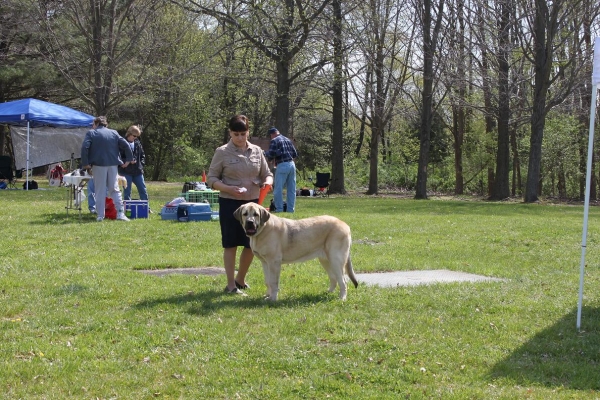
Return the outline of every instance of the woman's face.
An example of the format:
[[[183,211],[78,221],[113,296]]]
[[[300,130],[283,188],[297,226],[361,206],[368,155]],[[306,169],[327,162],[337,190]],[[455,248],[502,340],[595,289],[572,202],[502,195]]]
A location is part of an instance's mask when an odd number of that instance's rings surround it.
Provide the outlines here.
[[[235,146],[240,147],[245,147],[247,143],[247,139],[248,137],[249,131],[237,132],[239,131],[231,131],[230,129],[230,136]]]

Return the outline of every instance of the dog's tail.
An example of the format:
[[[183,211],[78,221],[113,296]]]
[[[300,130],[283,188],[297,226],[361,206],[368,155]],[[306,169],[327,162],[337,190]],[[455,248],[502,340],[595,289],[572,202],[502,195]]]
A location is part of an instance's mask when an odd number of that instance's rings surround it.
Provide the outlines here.
[[[358,287],[358,282],[354,273],[350,255],[349,254],[345,267],[346,267],[346,271],[350,279],[356,288]]]

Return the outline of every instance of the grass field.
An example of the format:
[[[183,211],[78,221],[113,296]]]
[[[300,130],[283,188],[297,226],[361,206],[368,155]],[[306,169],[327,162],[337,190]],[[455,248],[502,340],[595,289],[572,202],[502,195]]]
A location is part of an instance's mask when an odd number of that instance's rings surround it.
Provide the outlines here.
[[[353,234],[352,260],[357,273],[392,271],[446,269],[502,278],[503,282],[455,283],[382,289],[363,285],[349,289],[347,302],[339,302],[337,293],[327,294],[328,278],[317,261],[283,267],[280,300],[274,305],[261,300],[265,290],[260,262],[254,260],[248,280],[251,286],[247,297],[224,295],[225,276],[174,274],[158,277],[139,272],[146,269],[222,267],[219,222],[181,223],[161,220],[158,212],[163,204],[179,194],[182,184],[148,183],[153,214],[146,220],[96,222],[90,214],[65,213],[66,188],[45,188],[36,191],[0,190],[2,241],[0,248],[0,398],[13,399],[461,399],[600,399],[600,250],[600,210],[593,206],[590,211],[582,329],[577,332],[576,319],[583,212],[582,206],[477,201],[434,198],[428,201],[356,195],[298,199],[296,219],[321,214],[335,215],[350,224]]]

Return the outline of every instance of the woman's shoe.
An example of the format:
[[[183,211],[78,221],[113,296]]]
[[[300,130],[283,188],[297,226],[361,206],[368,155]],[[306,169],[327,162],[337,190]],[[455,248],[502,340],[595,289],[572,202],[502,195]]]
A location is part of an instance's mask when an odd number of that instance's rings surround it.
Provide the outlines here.
[[[226,286],[224,290],[226,294],[235,294],[245,296],[247,296],[244,292],[236,287],[234,289],[230,289]]]
[[[243,284],[243,285],[239,283],[236,280],[235,283],[237,289],[241,289],[246,290],[250,288],[251,287],[247,284]]]

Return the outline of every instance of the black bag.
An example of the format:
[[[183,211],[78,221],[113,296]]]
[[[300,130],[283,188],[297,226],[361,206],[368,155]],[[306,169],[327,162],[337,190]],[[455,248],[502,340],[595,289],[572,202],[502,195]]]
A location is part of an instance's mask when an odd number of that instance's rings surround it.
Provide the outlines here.
[[[32,180],[27,182],[27,181],[23,183],[23,189],[26,190],[28,189],[27,183],[29,183],[29,190],[33,190],[38,189],[38,183],[34,180]]]
[[[271,198],[271,204],[270,202],[269,210],[270,212],[274,212],[276,209],[273,198],[272,200]],[[284,200],[283,205],[283,211],[286,212],[287,210],[287,204]]]
[[[190,190],[195,190],[195,188],[198,183],[199,182],[185,182],[183,186],[182,194],[183,193],[185,193],[189,191]]]

